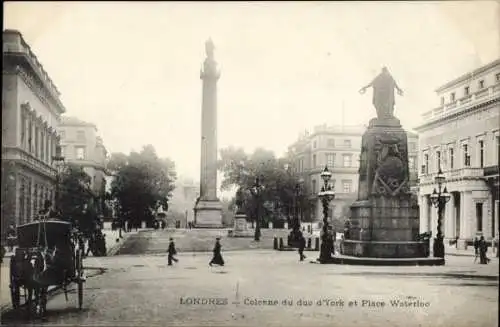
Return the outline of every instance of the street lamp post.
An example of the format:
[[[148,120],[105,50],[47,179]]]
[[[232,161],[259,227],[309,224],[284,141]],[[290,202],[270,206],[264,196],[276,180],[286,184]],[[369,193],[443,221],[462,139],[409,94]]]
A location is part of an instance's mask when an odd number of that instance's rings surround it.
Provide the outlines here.
[[[294,191],[293,204],[292,208],[294,217],[293,216],[292,226],[292,230],[290,233],[290,242],[295,242],[299,241],[298,238],[298,234],[299,236],[301,222],[300,221],[300,214],[301,208],[300,201],[300,197],[302,194],[302,185],[304,181],[301,177],[298,182],[295,186]]]
[[[64,168],[64,164],[65,160],[64,156],[62,156],[61,151],[61,147],[57,145],[56,150],[56,155],[52,157],[52,163],[55,164],[56,172],[56,179],[55,200],[55,204],[56,212],[59,213],[61,212],[60,199],[60,193],[61,175]]]
[[[438,175],[435,177],[435,181],[438,185],[438,190],[434,189],[432,194],[430,198],[432,203],[438,210],[437,234],[434,240],[433,249],[433,253],[434,257],[440,258],[444,258],[445,254],[444,247],[444,237],[442,231],[442,224],[443,216],[445,209],[446,203],[450,200],[451,196],[448,192],[446,187],[442,190],[445,178],[442,172],[441,167],[439,167]]]
[[[329,231],[328,224],[328,214],[329,204],[335,197],[334,191],[329,183],[332,174],[329,171],[326,165],[321,175],[320,175],[324,182],[324,184],[321,189],[318,195],[322,201],[323,209],[323,226],[322,241],[319,260],[322,263],[330,262],[332,258],[331,255],[334,250],[333,237]]]
[[[254,202],[256,206],[256,222],[254,240],[256,241],[260,241],[261,232],[260,229],[260,213],[261,199],[262,191],[264,190],[264,186],[262,185],[259,177],[257,177],[254,184],[250,189],[255,201]]]

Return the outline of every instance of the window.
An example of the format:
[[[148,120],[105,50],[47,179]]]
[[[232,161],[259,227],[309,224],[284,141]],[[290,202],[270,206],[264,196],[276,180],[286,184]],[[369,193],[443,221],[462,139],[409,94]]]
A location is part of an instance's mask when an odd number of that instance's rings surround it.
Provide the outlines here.
[[[495,76],[496,82],[500,82],[500,73],[497,73]]]
[[[335,139],[331,138],[327,140],[327,146],[330,147],[335,147]]]
[[[326,155],[327,166],[330,168],[333,168],[335,165],[335,155],[334,153],[330,153]]]
[[[86,137],[85,139],[85,132],[83,131],[77,131],[77,140],[80,141],[85,141]]]
[[[315,179],[313,179],[312,182],[312,191],[313,193],[317,193],[318,192],[317,189],[317,183]]]
[[[463,148],[464,167],[468,167],[470,164],[470,157],[468,153],[468,145],[464,143]]]
[[[344,193],[351,193],[352,186],[352,182],[348,180],[344,180],[343,182],[342,180],[342,188]]]
[[[424,160],[423,173],[428,174],[429,172],[429,168],[428,170],[429,164],[429,156],[426,152],[426,154],[424,154]]]
[[[454,150],[455,149],[451,148],[449,150],[449,155],[450,169],[453,169],[454,167]]]
[[[24,149],[26,145],[25,143],[26,141],[26,126],[27,120],[26,116],[23,111],[21,118],[21,147]]]
[[[28,126],[29,124],[28,135],[28,150],[29,152],[33,152],[32,144],[33,140],[32,141],[33,135],[33,126],[31,121],[30,119]]]
[[[480,80],[478,84],[479,84],[479,89],[483,89],[484,87],[484,80]]]
[[[38,159],[39,151],[39,136],[40,132],[38,127],[36,127],[35,129],[35,133],[34,150],[35,155]]]
[[[312,157],[312,165],[314,169],[317,165],[317,159],[316,161],[317,157],[315,153]]]
[[[483,203],[476,203],[476,216],[477,232],[482,232],[483,228],[482,219],[483,221]]]
[[[469,86],[466,86],[464,89],[464,96],[468,96],[470,94],[470,90]]]
[[[85,158],[85,148],[83,147],[76,147],[76,158],[79,160],[84,160]],[[301,159],[301,163],[303,164],[303,162]]]
[[[343,157],[343,167],[351,167],[352,165],[352,155],[348,154],[344,154]]]
[[[485,167],[484,166],[484,142],[485,141],[481,140],[478,142],[479,148],[479,163],[481,168]]]
[[[346,140],[343,141],[343,143],[345,147],[349,147],[350,149],[351,145],[351,140],[346,139]]]
[[[45,133],[41,132],[40,143],[40,148],[41,158],[44,162],[45,160]]]
[[[456,98],[456,94],[454,92],[450,94],[450,101],[453,102],[454,102]]]
[[[415,167],[415,162],[414,157],[410,157],[408,158],[409,162],[409,169],[414,169]]]
[[[441,106],[443,106],[445,102],[445,98],[443,97],[442,96],[440,100]]]
[[[315,140],[313,143],[313,148],[315,149],[317,147],[317,143]]]

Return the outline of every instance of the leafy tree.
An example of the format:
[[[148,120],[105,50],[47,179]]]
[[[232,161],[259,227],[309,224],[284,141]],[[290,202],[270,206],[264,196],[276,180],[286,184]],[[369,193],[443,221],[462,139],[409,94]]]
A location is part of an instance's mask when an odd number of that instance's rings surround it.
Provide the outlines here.
[[[167,158],[159,158],[153,146],[148,144],[139,152],[132,152],[127,156],[120,153],[112,153],[108,169],[113,171],[115,178],[111,185],[111,196],[116,200],[121,217],[133,224],[138,225],[142,221],[151,222],[154,218],[153,212],[157,210],[160,206],[168,207],[168,199],[171,197],[175,184],[176,175],[174,162]]]
[[[311,209],[311,203],[307,198],[308,190],[305,184],[301,184],[301,193],[296,193],[296,185],[300,183],[300,175],[286,168],[289,161],[287,158],[277,158],[273,152],[262,148],[258,148],[251,154],[246,154],[242,148],[229,147],[220,150],[221,158],[218,163],[218,168],[223,174],[221,185],[221,190],[228,190],[236,186],[242,188],[245,206],[244,210],[248,216],[255,219],[256,215],[257,204],[252,196],[250,190],[254,186],[256,178],[259,177],[261,183],[264,187],[262,194],[262,200],[263,204],[260,208],[263,222],[280,220],[284,218],[291,222],[291,219],[294,214],[293,208],[294,204],[302,209],[303,213]]]
[[[86,173],[81,166],[69,164],[61,175],[60,184],[59,206],[63,219],[78,223],[81,229],[87,230],[94,226],[97,215],[97,210],[95,200],[92,194],[90,185],[91,181],[91,177]],[[83,215],[86,210],[87,214]]]

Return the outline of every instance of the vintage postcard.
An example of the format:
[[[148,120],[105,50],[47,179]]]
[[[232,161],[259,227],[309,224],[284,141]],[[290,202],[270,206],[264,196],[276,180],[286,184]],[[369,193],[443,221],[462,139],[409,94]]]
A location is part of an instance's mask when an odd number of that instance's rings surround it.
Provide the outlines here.
[[[500,67],[500,3],[496,1],[319,2],[313,1],[263,2],[37,2],[5,1],[4,6],[2,104],[1,323],[6,326],[312,326],[490,327],[498,325],[499,257]]]

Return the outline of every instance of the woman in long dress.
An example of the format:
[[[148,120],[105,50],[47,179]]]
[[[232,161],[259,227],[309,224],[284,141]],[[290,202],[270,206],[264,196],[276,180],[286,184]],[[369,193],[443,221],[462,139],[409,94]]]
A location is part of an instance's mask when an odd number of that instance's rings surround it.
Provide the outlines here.
[[[213,257],[209,264],[211,267],[213,264],[217,265],[224,266],[224,261],[221,252],[220,238],[216,238],[216,242],[213,251]]]

